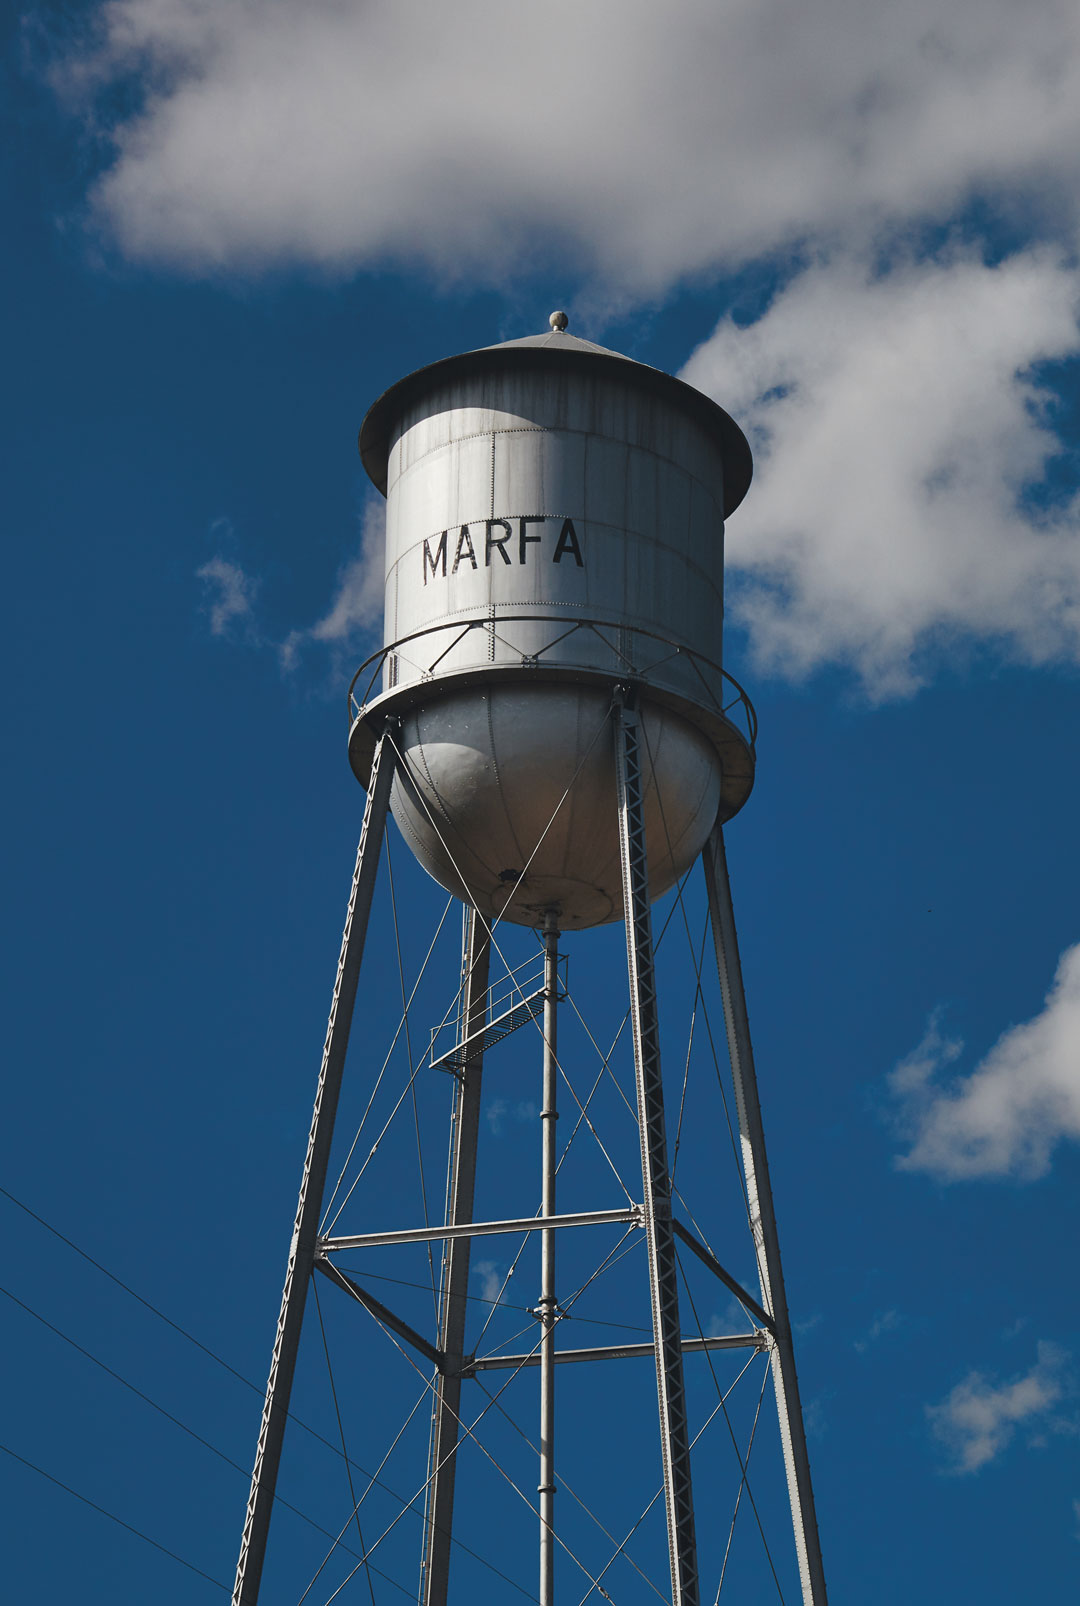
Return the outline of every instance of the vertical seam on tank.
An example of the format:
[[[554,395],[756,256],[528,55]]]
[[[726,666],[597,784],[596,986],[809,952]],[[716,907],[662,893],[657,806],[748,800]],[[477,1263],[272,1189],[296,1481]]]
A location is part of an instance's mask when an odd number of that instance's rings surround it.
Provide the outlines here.
[[[560,868],[562,876],[568,879],[568,866],[567,861],[570,851],[570,845],[574,838],[574,827],[579,793],[577,786],[571,783],[568,795],[563,806],[567,812],[563,824],[563,845],[560,860]],[[582,752],[582,700],[581,689],[578,688],[575,722],[576,728],[576,751]]]
[[[628,447],[624,452],[623,491],[624,525],[629,525],[630,494],[631,490],[631,453]],[[626,558],[629,554],[629,543],[627,543],[626,555],[622,564],[622,580],[620,602],[620,609],[625,620],[631,617],[628,606],[627,596],[628,576],[628,565]]]
[[[491,446],[489,468],[489,518],[495,519],[496,431],[491,432]],[[488,567],[488,607],[490,617],[494,620],[495,613],[494,594],[495,569],[493,565]],[[495,658],[494,625],[488,630],[488,659],[493,662]],[[485,554],[485,562],[490,554],[486,547]],[[491,532],[490,525],[488,531],[489,536]]]

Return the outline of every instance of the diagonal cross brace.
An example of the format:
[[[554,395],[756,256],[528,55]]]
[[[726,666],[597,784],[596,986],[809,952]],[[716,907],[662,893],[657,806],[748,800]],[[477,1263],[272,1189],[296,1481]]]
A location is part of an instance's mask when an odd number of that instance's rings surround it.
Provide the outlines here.
[[[381,1323],[406,1341],[442,1372],[445,1358],[439,1350],[386,1306],[338,1268],[326,1256],[318,1255],[313,1268],[345,1291]]]
[[[673,1219],[673,1230],[680,1239],[714,1274],[761,1323],[775,1337],[775,1326],[772,1319],[761,1306],[699,1241],[677,1219]]]

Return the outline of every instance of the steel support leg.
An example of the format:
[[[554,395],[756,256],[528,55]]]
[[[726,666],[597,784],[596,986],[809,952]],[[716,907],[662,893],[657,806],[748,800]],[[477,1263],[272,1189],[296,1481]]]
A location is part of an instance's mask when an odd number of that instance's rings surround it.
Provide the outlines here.
[[[643,810],[640,730],[636,708],[627,699],[616,711],[616,768],[623,893],[642,1166],[644,1214],[649,1267],[664,1489],[670,1557],[673,1606],[698,1606],[699,1587],[677,1288],[677,1267],[671,1210]]]
[[[385,735],[376,746],[337,970],[266,1394],[232,1599],[234,1606],[255,1606],[257,1602],[308,1286],[313,1268],[319,1220],[348,1039],[394,769],[393,747]]]
[[[461,1391],[461,1369],[464,1359],[471,1239],[467,1236],[448,1240],[443,1259],[438,1344],[446,1359],[436,1384],[429,1458],[424,1549],[422,1600],[425,1606],[444,1606],[447,1600]],[[446,1223],[451,1226],[472,1222],[483,1061],[483,1028],[486,1018],[491,935],[474,908],[467,912],[463,948],[463,997],[461,1041],[475,1040],[476,1048],[465,1060],[458,1086],[454,1115],[453,1154]]]
[[[555,1467],[555,1330],[558,1318],[555,1282],[555,1229],[548,1228],[541,1233],[541,1290],[538,1309],[542,1326],[540,1353],[540,1473],[538,1489],[540,1524],[539,1547],[539,1606],[553,1606],[555,1545],[554,1525]],[[542,1133],[542,1215],[547,1218],[556,1214],[556,1180],[558,1153],[556,1137],[558,1076],[557,1039],[558,970],[558,937],[554,917],[548,917],[544,927],[545,957],[545,983]]]
[[[804,1606],[826,1606],[827,1596],[805,1435],[767,1159],[722,830],[717,825],[703,853],[707,890],[737,1107],[742,1156],[762,1300],[775,1325],[771,1359],[799,1565]]]

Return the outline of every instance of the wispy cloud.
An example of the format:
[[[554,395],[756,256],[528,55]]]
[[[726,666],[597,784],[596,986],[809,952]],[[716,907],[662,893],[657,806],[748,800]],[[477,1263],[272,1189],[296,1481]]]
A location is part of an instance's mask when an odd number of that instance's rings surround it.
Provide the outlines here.
[[[875,1316],[865,1334],[861,1337],[853,1341],[853,1348],[860,1354],[865,1352],[884,1335],[894,1332],[904,1324],[904,1319],[895,1309],[889,1309]]]
[[[1036,1363],[1027,1373],[1001,1383],[973,1370],[940,1403],[926,1408],[933,1433],[949,1454],[949,1470],[959,1473],[974,1473],[1000,1454],[1023,1425],[1038,1444],[1048,1432],[1073,1431],[1073,1424],[1054,1413],[1072,1386],[1066,1368],[1067,1354],[1050,1343],[1039,1343]]]
[[[368,499],[362,518],[358,553],[340,569],[328,609],[313,626],[291,631],[280,646],[281,663],[287,671],[295,668],[307,648],[314,644],[330,648],[335,653],[371,644],[383,616],[385,547],[385,506],[381,498],[374,495]]]
[[[498,1300],[505,1273],[501,1265],[497,1262],[489,1260],[482,1260],[475,1263],[472,1274],[480,1281],[480,1298],[493,1303]]]
[[[528,1123],[536,1120],[539,1113],[536,1103],[531,1100],[518,1101],[512,1104],[502,1097],[491,1100],[486,1106],[485,1117],[493,1136],[500,1136],[508,1119],[518,1123]]]
[[[197,578],[203,583],[203,608],[209,618],[211,634],[220,637],[227,637],[242,631],[249,632],[252,624],[254,604],[259,588],[258,580],[246,573],[240,564],[216,554],[196,571]]]
[[[912,1145],[898,1163],[902,1169],[924,1171],[944,1181],[989,1177],[1037,1178],[1048,1171],[1054,1147],[1062,1140],[1080,1138],[1080,947],[1080,943],[1063,952],[1043,1009],[1029,1021],[1006,1030],[972,1073],[943,1087],[935,1079],[962,1051],[959,1042],[943,1039],[933,1019],[920,1046],[895,1068],[889,1081]]]
[[[748,1314],[737,1299],[732,1297],[721,1311],[714,1313],[708,1320],[705,1327],[706,1336],[713,1337],[744,1333],[757,1325],[756,1319]]]
[[[336,673],[344,666],[353,667],[377,645],[383,602],[385,534],[385,508],[381,498],[371,495],[361,516],[358,551],[340,568],[327,609],[313,625],[293,628],[281,640],[268,631],[259,617],[256,605],[262,583],[234,558],[218,552],[195,572],[203,587],[203,610],[209,617],[211,633],[275,652],[284,673],[295,674],[314,650],[320,648]],[[226,524],[225,535],[232,536]]]

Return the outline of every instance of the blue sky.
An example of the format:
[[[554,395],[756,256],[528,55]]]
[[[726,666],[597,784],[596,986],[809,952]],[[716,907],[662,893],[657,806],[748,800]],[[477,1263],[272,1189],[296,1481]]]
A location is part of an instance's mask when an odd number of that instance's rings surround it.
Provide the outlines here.
[[[345,756],[345,686],[378,637],[379,516],[354,448],[364,410],[399,375],[448,353],[536,331],[563,305],[576,332],[686,377],[732,411],[755,445],[756,483],[728,528],[727,666],[748,687],[760,717],[757,788],[727,836],[828,1574],[837,1602],[1069,1597],[1080,1565],[1080,1344],[1074,1266],[1080,1093],[1078,397],[1080,29],[1052,0],[883,7],[605,3],[530,6],[120,0],[9,13],[5,75],[6,587],[8,1108],[3,1141],[6,1420],[3,1459],[12,1599],[201,1601],[230,1583],[362,801]],[[416,1392],[403,1362],[321,1290],[351,1454],[371,1471]],[[594,1408],[603,1436],[577,1444],[588,1485],[618,1523],[651,1479],[648,1389],[635,1382],[565,1382],[566,1422]],[[485,1109],[485,1189],[531,1213],[533,1062],[519,1035]],[[388,877],[382,878],[343,1129],[347,1141],[401,1013]],[[335,1534],[350,1510],[340,1460],[298,1429],[282,1473],[285,1498]],[[603,931],[567,942],[573,993],[598,1031],[618,1023],[619,934]],[[721,1221],[731,1187],[721,1106],[703,1089],[686,1150],[687,1190]],[[404,974],[418,971],[446,903],[391,835]],[[320,1534],[285,1511],[277,1515],[264,1600],[295,1603],[322,1556]],[[690,998],[680,911],[664,948],[668,1072],[677,1101]],[[703,1437],[697,1498],[711,1566],[728,1530],[731,1453]],[[532,1585],[532,1518],[472,1519],[475,1549]],[[763,1424],[754,1475],[786,1599],[795,1598],[773,1442]],[[317,1322],[309,1318],[295,1408],[323,1434],[337,1435]],[[415,1006],[422,1037],[452,994],[458,926],[452,910]],[[362,1220],[414,1208],[410,1154],[388,1144]],[[723,1598],[773,1599],[755,1531],[741,1517]],[[15,1204],[13,1196],[236,1370],[229,1372]],[[410,1581],[417,1533],[402,1521],[384,1545],[385,1571]],[[629,1275],[584,1320],[640,1321]],[[693,1281],[704,1326],[731,1318],[715,1291]],[[508,1269],[495,1251],[473,1271],[479,1301]],[[653,1598],[629,1569],[611,1582],[619,1603]],[[460,1588],[483,1598],[492,1575],[463,1559]],[[67,1492],[74,1491],[176,1554],[167,1557]],[[701,890],[685,895],[693,940],[700,940]],[[642,1529],[642,1566],[657,1562],[658,1529]],[[424,1292],[402,1286],[397,1297],[422,1321]],[[421,1106],[430,1144],[445,1110]]]

